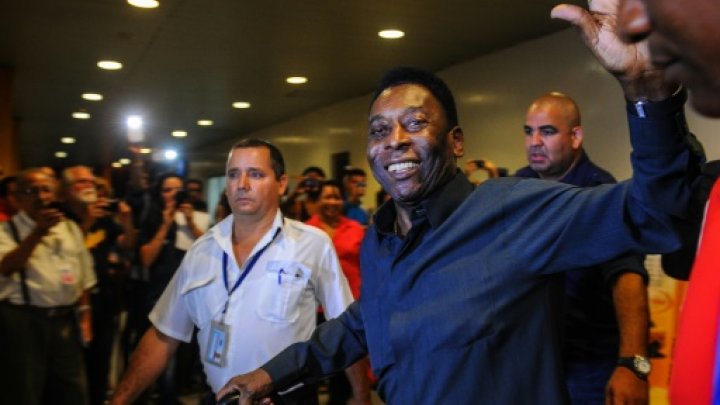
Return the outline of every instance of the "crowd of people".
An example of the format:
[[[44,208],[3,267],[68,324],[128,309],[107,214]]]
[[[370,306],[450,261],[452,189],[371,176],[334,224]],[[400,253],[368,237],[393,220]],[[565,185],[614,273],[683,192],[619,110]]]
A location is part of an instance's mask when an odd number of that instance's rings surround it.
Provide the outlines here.
[[[373,94],[368,123],[367,162],[384,191],[372,213],[363,204],[368,178],[364,169],[349,167],[334,181],[318,165],[305,168],[291,191],[282,151],[268,141],[248,137],[231,146],[226,164],[225,189],[211,219],[200,181],[168,172],[152,178],[137,165],[125,194],[117,199],[110,184],[86,166],[72,166],[57,174],[47,167],[29,168],[0,180],[0,398],[9,403],[126,404],[136,402],[177,404],[183,387],[196,382],[207,393],[200,402],[318,404],[318,385],[328,386],[330,404],[370,405],[372,388],[389,404],[455,403],[642,404],[649,403],[648,302],[644,254],[662,252],[669,275],[691,279],[674,350],[670,395],[672,404],[711,404],[720,402],[718,339],[720,323],[720,258],[713,248],[720,246],[720,187],[715,182],[718,164],[706,164],[702,147],[688,129],[683,111],[689,93],[692,106],[704,115],[720,117],[720,43],[707,33],[716,33],[720,6],[708,0],[687,0],[682,7],[668,0],[593,0],[588,7],[557,5],[551,16],[572,23],[600,64],[617,79],[624,93],[632,150],[633,179],[621,183],[592,161],[585,148],[580,106],[568,95],[554,91],[530,101],[523,125],[527,165],[511,176],[488,160],[468,159],[461,171],[465,139],[451,90],[435,73],[404,66],[387,72]],[[114,348],[122,347],[123,376],[115,386],[109,385]],[[486,182],[470,178],[477,170],[488,172]]]

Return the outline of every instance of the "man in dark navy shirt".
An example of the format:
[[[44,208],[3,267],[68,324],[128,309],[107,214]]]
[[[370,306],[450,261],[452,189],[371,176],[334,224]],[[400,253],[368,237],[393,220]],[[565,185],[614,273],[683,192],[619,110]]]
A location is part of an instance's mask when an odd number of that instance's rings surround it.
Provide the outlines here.
[[[388,73],[374,94],[370,112],[366,154],[375,177],[394,199],[380,208],[364,239],[361,258],[363,281],[360,301],[351,305],[343,314],[318,328],[310,341],[294,344],[257,370],[232,378],[218,394],[218,398],[237,391],[246,405],[275,389],[281,390],[336,372],[369,353],[381,398],[391,404],[555,404],[568,402],[560,353],[560,335],[563,271],[601,263],[628,252],[669,251],[679,246],[674,230],[675,220],[682,216],[689,198],[688,171],[698,165],[687,146],[683,112],[685,95],[661,80],[641,51],[619,43],[610,18],[601,30],[603,36],[588,40],[602,63],[617,76],[627,97],[635,179],[622,184],[583,188],[531,179],[509,178],[488,181],[475,188],[457,168],[456,159],[464,153],[464,135],[459,126],[452,93],[436,75],[405,67]],[[607,0],[593,0],[592,7],[607,6]],[[633,103],[643,99],[640,111]]]
[[[564,309],[565,313],[563,353],[567,387],[572,403],[586,405],[606,403],[606,392],[609,403],[648,403],[647,375],[632,367],[635,359],[645,362],[648,325],[647,273],[642,262],[642,256],[633,255],[616,259],[591,268],[579,268],[566,272]],[[519,170],[515,176],[547,179],[584,187],[588,187],[617,182],[611,174],[591,162],[583,147],[584,134],[579,108],[574,100],[562,93],[549,93],[534,100],[527,111],[524,128],[526,153],[529,165]]]

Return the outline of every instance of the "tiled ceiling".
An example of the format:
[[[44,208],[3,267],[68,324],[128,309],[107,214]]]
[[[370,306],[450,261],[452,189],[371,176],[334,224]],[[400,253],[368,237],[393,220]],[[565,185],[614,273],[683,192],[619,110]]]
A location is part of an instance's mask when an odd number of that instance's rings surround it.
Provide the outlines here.
[[[0,0],[0,65],[13,68],[13,104],[23,166],[48,165],[59,167],[74,164],[101,166],[128,155],[125,118],[132,113],[144,116],[147,147],[159,148],[173,147],[185,152],[276,123],[329,104],[368,93],[384,71],[396,65],[416,65],[433,71],[565,28],[566,24],[550,20],[549,11],[556,2],[544,0],[460,0],[324,1],[161,0],[159,9],[137,9],[120,0],[44,0],[18,1]],[[402,39],[391,41],[378,38],[377,31],[387,28],[401,28],[407,35]],[[100,70],[95,66],[99,59],[115,59],[124,63],[124,69],[113,72]],[[308,76],[309,83],[294,87],[284,82],[289,75]],[[90,103],[79,96],[85,92],[102,93],[104,101]],[[70,113],[83,109],[92,115],[91,120],[74,120]],[[253,107],[246,110],[231,109],[232,101],[250,101]],[[169,133],[177,128],[188,131],[187,138],[173,138]],[[77,143],[65,146],[59,142],[62,136],[76,137]],[[202,118],[214,120],[214,126],[206,128],[195,125]],[[58,160],[53,152],[63,149],[69,156]]]

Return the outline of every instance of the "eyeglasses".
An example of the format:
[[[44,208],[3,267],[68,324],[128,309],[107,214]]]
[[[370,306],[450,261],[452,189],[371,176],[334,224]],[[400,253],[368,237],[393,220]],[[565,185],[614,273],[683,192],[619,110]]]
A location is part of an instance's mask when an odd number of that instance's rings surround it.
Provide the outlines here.
[[[47,186],[32,186],[34,187],[29,187],[22,189],[19,190],[20,194],[29,196],[32,195],[38,195],[41,193],[53,193],[54,191],[53,187]]]

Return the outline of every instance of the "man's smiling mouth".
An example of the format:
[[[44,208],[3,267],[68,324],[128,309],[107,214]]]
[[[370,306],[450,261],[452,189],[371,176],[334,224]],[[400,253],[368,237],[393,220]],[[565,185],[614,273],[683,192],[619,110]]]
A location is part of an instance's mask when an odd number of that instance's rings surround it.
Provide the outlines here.
[[[412,170],[420,166],[419,162],[409,161],[401,162],[391,164],[387,166],[387,170],[392,173],[400,173]]]

